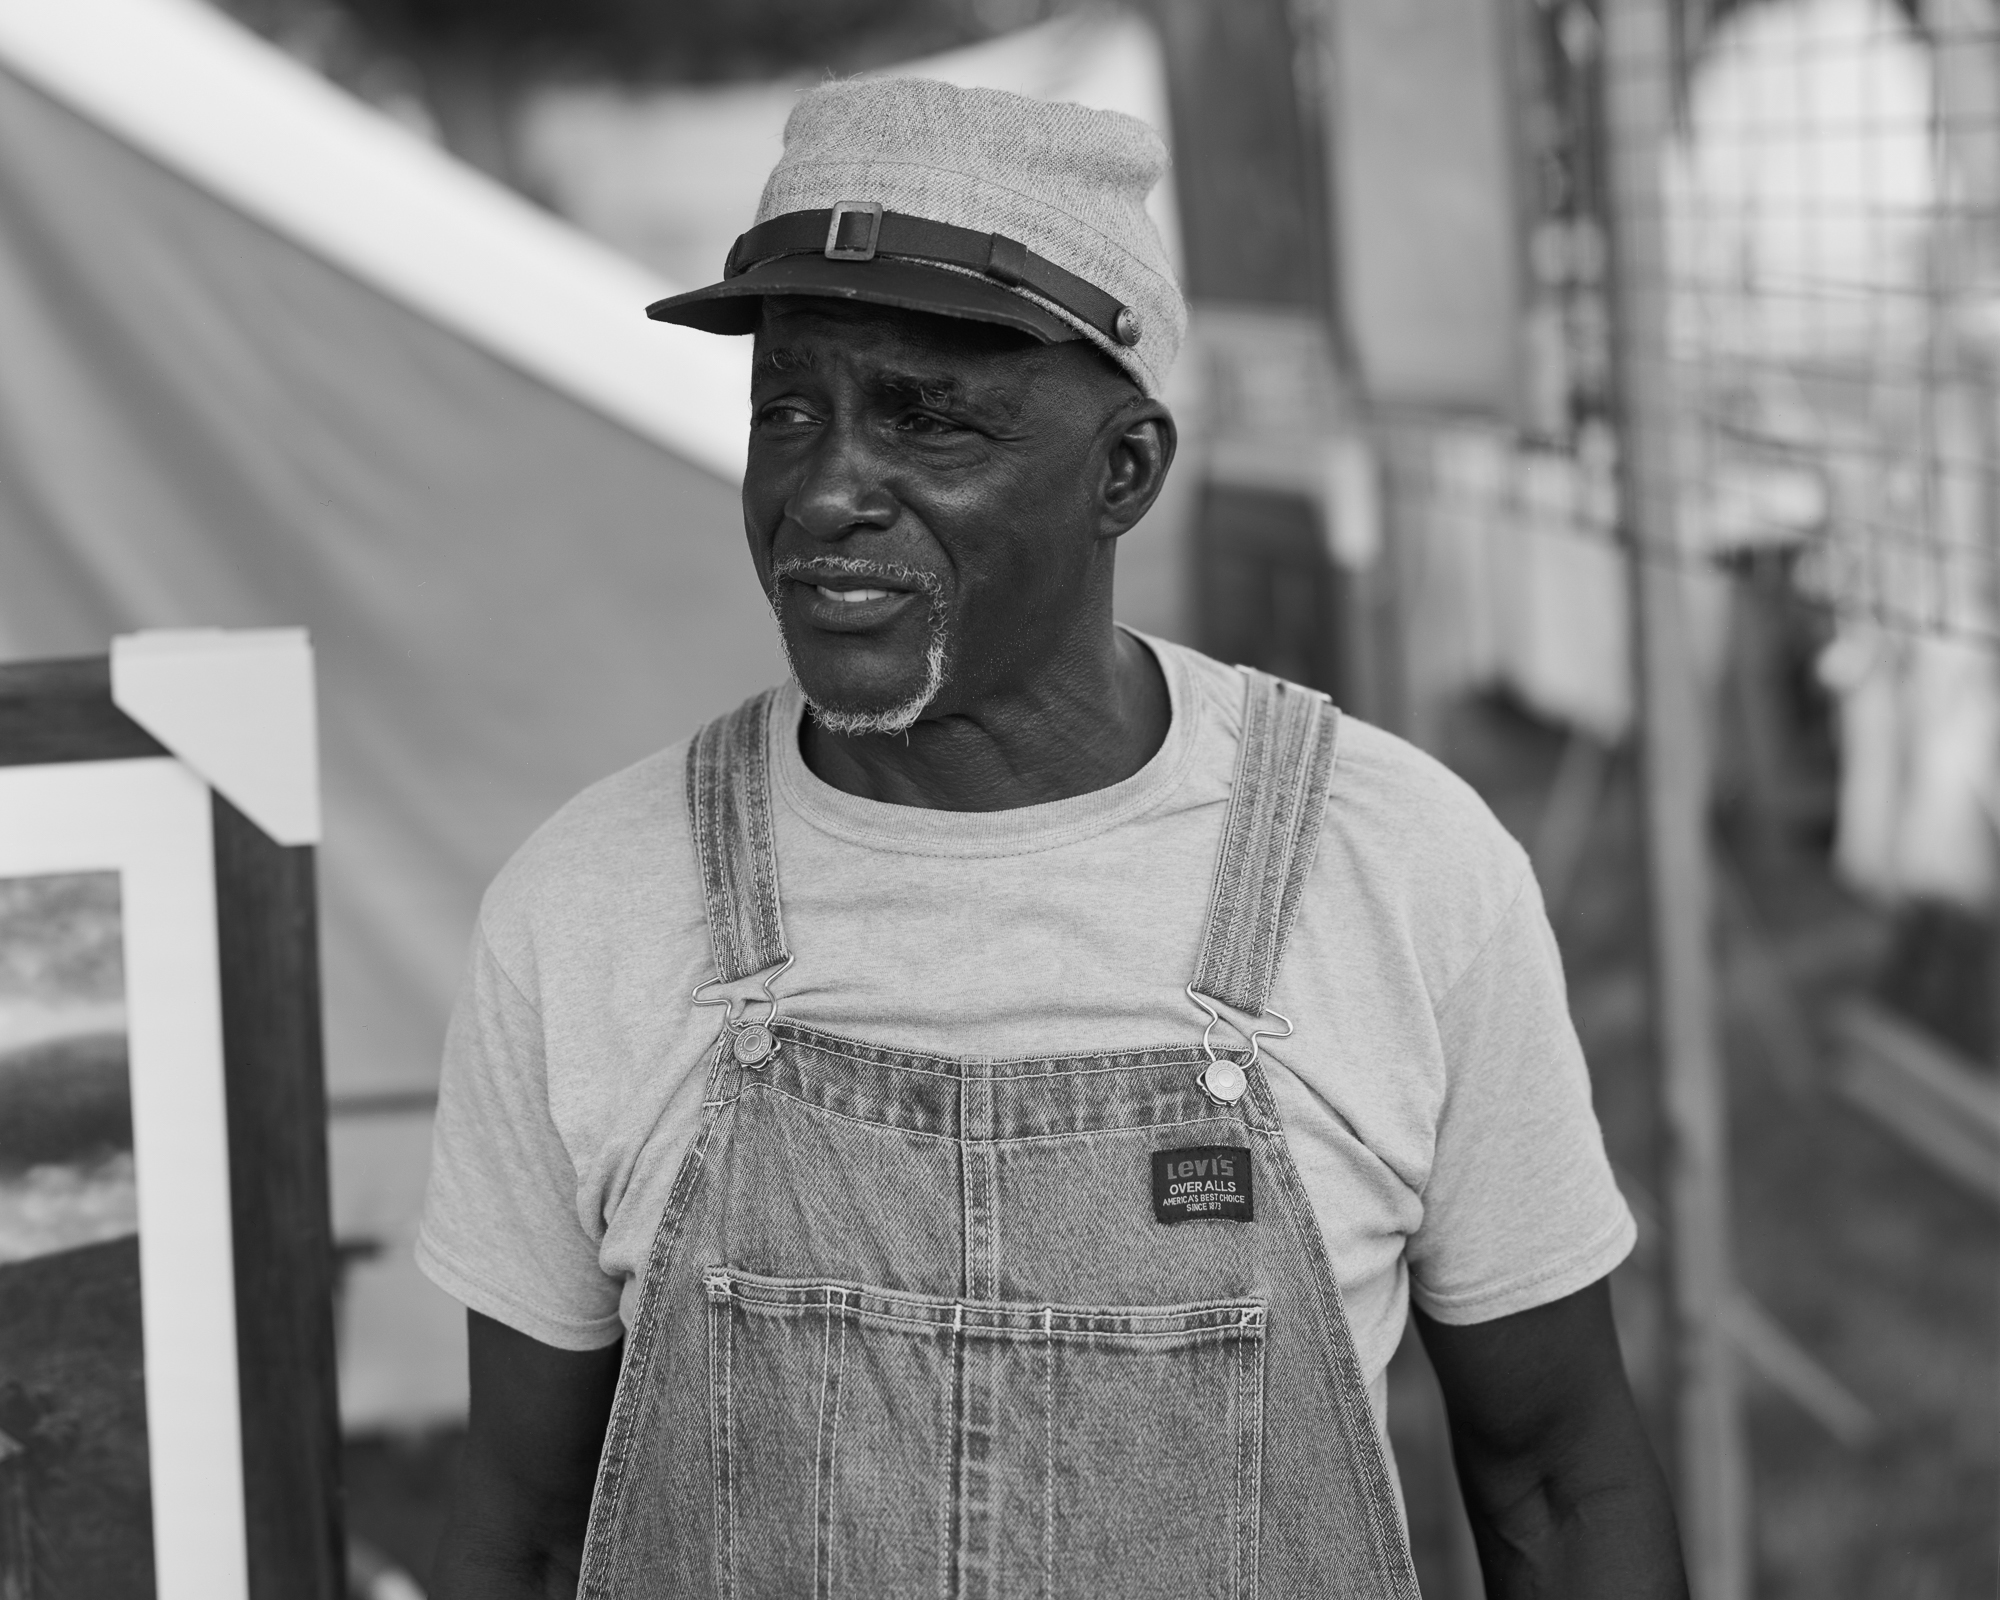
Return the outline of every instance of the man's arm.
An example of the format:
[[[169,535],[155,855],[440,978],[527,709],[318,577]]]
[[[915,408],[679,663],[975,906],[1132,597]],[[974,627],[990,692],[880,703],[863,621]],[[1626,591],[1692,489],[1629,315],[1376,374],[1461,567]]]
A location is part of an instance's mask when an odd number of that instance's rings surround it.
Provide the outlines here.
[[[1490,1600],[1684,1600],[1687,1590],[1674,1515],[1665,1481],[1641,1424],[1625,1375],[1611,1314],[1607,1279],[1560,1300],[1483,1323],[1450,1326],[1416,1312],[1420,1332],[1445,1397],[1456,1464]]]
[[[468,1436],[451,1514],[437,1554],[431,1594],[440,1600],[568,1600],[574,1597],[598,1460],[613,1401],[622,1345],[578,1353],[549,1346],[476,1312],[468,1312],[470,1411]]]

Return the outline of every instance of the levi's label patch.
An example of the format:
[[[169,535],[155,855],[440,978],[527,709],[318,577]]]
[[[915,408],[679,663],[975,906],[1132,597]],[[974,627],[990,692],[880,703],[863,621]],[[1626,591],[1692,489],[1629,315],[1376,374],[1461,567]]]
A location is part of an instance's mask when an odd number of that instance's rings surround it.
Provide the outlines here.
[[[1159,1222],[1170,1224],[1199,1219],[1249,1221],[1253,1216],[1251,1155],[1247,1147],[1195,1147],[1156,1151],[1151,1156],[1154,1213]]]

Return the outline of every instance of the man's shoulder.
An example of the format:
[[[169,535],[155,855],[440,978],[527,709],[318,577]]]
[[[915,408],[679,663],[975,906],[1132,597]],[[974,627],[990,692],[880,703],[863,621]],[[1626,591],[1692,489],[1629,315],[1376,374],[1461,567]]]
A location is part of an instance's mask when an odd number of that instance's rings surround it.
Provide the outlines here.
[[[685,766],[689,740],[681,740],[589,785],[561,806],[524,841],[490,883],[480,904],[480,930],[490,950],[518,984],[530,985],[551,960],[561,963],[580,951],[605,944],[656,937],[662,917],[674,922],[700,916],[697,872],[685,817]]]
[[[530,834],[495,878],[490,894],[509,897],[531,897],[557,889],[608,861],[623,861],[683,807],[686,739],[594,782],[570,798]]]
[[[691,737],[676,742],[594,782],[569,799],[533,831],[502,868],[486,891],[485,906],[489,913],[535,912],[588,897],[594,891],[630,882],[634,874],[655,875],[663,869],[693,871],[692,845],[688,835],[685,774]]]
[[[1345,711],[1340,716],[1328,814],[1329,827],[1351,838],[1381,869],[1436,867],[1454,874],[1472,872],[1517,884],[1527,865],[1525,853],[1470,784],[1435,757],[1405,739]],[[1243,698],[1242,671],[1188,646],[1148,639],[1165,656],[1175,658],[1203,702],[1200,714],[1232,747],[1241,734]]]
[[[1411,954],[1434,1001],[1443,999],[1533,886],[1533,875],[1527,854],[1474,789],[1441,761],[1399,737],[1359,719],[1343,717],[1321,848],[1319,878],[1352,915],[1358,914]]]
[[[1460,871],[1478,871],[1517,881],[1527,865],[1526,854],[1474,788],[1439,759],[1397,735],[1353,716],[1343,716],[1330,795],[1330,810],[1344,824],[1389,847],[1394,857]]]

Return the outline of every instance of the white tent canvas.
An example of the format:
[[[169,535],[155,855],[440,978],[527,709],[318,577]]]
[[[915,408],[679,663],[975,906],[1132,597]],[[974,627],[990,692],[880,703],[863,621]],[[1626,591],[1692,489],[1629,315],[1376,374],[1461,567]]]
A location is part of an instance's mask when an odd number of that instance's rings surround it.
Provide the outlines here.
[[[114,634],[154,627],[306,625],[319,658],[326,825],[321,870],[330,1081],[338,1236],[382,1246],[352,1272],[342,1318],[344,1405],[353,1424],[405,1423],[452,1411],[462,1391],[459,1313],[408,1265],[443,1023],[482,885],[532,826],[581,785],[673,739],[782,671],[767,618],[745,570],[737,506],[747,350],[645,322],[641,308],[668,286],[424,146],[205,9],[177,0],[0,0],[0,657],[103,653]]]

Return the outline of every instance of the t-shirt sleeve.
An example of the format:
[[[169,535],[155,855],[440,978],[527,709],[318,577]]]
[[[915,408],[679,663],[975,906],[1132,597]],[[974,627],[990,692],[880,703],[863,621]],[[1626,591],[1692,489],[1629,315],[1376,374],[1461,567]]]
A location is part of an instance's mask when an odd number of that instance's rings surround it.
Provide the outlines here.
[[[415,1251],[419,1267],[440,1287],[470,1308],[555,1347],[576,1350],[604,1347],[620,1337],[619,1283],[599,1268],[598,1241],[589,1236],[579,1215],[577,1173],[550,1112],[542,1018],[500,964],[482,933],[476,937],[447,1034],[425,1207]]]
[[[1491,1320],[1563,1298],[1606,1275],[1630,1252],[1636,1236],[1633,1219],[1615,1183],[1593,1109],[1587,1067],[1569,1016],[1560,956],[1531,874],[1479,952],[1438,1003],[1437,1016],[1445,1059],[1445,1093],[1421,1224],[1407,1245],[1413,1294],[1420,1308],[1441,1322],[1461,1324]]]

